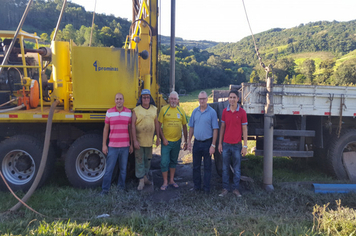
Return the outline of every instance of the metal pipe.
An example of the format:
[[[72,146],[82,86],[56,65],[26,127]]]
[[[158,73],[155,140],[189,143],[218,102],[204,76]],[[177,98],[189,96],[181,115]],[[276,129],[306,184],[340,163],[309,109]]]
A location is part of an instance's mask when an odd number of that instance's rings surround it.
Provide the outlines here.
[[[274,127],[273,120],[274,116],[273,93],[273,77],[268,76],[270,69],[266,69],[267,84],[266,89],[267,87],[266,102],[264,118],[264,148],[263,171],[263,188],[267,191],[274,191],[273,182],[273,135]]]
[[[59,24],[60,25],[63,14],[66,4],[67,0],[64,0],[63,3],[62,7],[57,23],[54,33],[52,40],[53,41],[55,41],[56,36],[59,28]]]
[[[29,0],[29,1],[23,15],[17,28],[15,32],[14,37],[10,44],[8,49],[7,50],[4,58],[1,65],[5,65],[5,63],[7,63],[8,58],[14,46],[16,39],[18,35],[18,34],[22,28],[23,25],[28,13],[30,9],[30,5],[32,4],[33,0]],[[0,76],[1,74],[3,69],[4,68],[0,67]]]
[[[95,4],[93,13],[92,24],[90,38],[89,47],[91,47],[92,39],[92,37],[94,25],[95,16],[96,6],[97,1],[95,0]]]
[[[171,48],[170,67],[170,92],[175,91],[175,0],[171,0],[171,37],[170,44]]]

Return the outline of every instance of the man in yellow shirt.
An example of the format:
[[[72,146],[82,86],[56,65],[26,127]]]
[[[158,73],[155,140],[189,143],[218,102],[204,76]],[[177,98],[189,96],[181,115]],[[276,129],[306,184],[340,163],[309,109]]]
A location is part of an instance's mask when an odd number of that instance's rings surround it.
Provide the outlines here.
[[[177,92],[174,91],[169,94],[169,105],[164,106],[161,110],[159,116],[158,120],[160,127],[162,127],[160,134],[162,142],[161,149],[161,168],[163,179],[163,185],[161,186],[161,190],[166,190],[168,186],[168,168],[170,171],[170,176],[169,185],[175,188],[179,187],[174,181],[175,168],[176,168],[179,153],[181,146],[182,128],[183,130],[184,138],[184,142],[183,149],[186,150],[187,146],[187,118],[185,113],[183,109],[178,106],[179,97]]]
[[[147,89],[143,89],[141,93],[141,104],[133,109],[132,120],[132,135],[134,144],[135,152],[135,174],[139,181],[138,190],[142,190],[145,184],[151,184],[147,177],[150,167],[152,156],[152,149],[154,133],[156,131],[157,140],[156,141],[156,145],[159,146],[159,133],[160,131],[157,118],[157,107],[151,104],[151,92]]]

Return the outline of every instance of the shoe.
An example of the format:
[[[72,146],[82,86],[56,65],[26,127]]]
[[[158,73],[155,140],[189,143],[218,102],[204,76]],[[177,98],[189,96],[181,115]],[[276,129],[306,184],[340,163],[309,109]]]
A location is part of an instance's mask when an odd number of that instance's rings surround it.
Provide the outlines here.
[[[228,194],[228,190],[224,189],[223,190],[219,195],[219,197],[223,197],[227,195]]]
[[[162,185],[160,188],[160,190],[165,191],[168,187],[168,185]]]
[[[137,188],[137,190],[141,191],[144,187],[145,183],[144,185],[144,178],[143,178],[139,180],[139,184]]]
[[[179,188],[179,185],[176,183],[172,183],[174,184],[170,184],[168,185],[174,188]]]
[[[99,195],[103,196],[108,195],[108,191],[104,191],[104,190],[100,192]]]
[[[234,195],[238,197],[242,197],[242,196],[238,190],[236,188],[234,191],[233,189],[233,194],[236,194]]]
[[[147,178],[146,174],[144,177],[144,184],[147,185],[152,185],[151,181]]]

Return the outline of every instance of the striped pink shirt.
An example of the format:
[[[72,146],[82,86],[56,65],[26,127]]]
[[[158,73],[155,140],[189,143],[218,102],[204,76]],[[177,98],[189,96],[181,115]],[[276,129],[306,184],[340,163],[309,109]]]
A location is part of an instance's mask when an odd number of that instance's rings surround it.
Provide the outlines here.
[[[112,147],[126,147],[130,146],[130,141],[128,129],[128,125],[131,124],[131,119],[132,115],[131,110],[125,107],[122,108],[124,109],[120,112],[115,108],[117,107],[113,107],[108,110],[106,114],[105,123],[110,125],[109,145],[107,146]]]

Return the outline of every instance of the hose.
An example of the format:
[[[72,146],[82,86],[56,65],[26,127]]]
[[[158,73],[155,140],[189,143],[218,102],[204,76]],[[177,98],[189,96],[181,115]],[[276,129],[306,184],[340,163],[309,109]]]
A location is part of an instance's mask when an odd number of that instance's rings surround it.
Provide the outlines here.
[[[19,99],[17,98],[13,98],[15,99],[11,99],[11,100],[0,105],[0,107],[4,106],[8,104],[17,100]]]
[[[51,106],[50,111],[48,117],[46,129],[45,138],[42,156],[40,165],[35,179],[33,183],[28,191],[21,201],[20,201],[14,206],[9,210],[11,211],[15,211],[19,209],[23,203],[21,202],[26,202],[32,195],[37,187],[42,177],[46,163],[48,155],[52,125],[53,116],[55,107],[59,104],[59,101],[54,101]]]
[[[25,107],[25,106],[26,105],[22,104],[19,106],[7,109],[2,109],[1,108],[0,113],[11,112],[9,111],[19,110]]]

